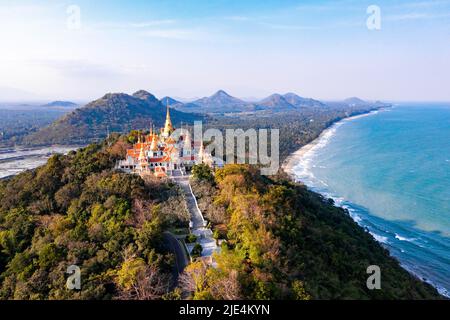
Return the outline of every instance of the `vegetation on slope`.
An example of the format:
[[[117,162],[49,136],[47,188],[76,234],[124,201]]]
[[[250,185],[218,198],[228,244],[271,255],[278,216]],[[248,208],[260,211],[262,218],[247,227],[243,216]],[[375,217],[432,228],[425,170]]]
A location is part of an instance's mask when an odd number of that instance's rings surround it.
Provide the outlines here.
[[[345,210],[334,206],[332,202],[315,193],[308,191],[305,186],[293,183],[281,175],[271,178],[261,176],[257,168],[244,165],[229,165],[213,174],[208,174],[208,166],[194,169],[193,190],[199,198],[199,205],[206,209],[206,215],[216,226],[216,230],[226,237],[227,241],[222,247],[222,253],[216,256],[218,268],[209,268],[199,262],[188,267],[182,279],[185,288],[190,289],[193,299],[224,299],[228,298],[267,299],[423,299],[440,297],[435,289],[415,278],[405,271],[373,237],[354,222]],[[365,272],[370,265],[379,265],[382,275],[382,290],[369,290],[365,284],[369,275]]]
[[[126,138],[112,139],[102,144],[94,144],[66,156],[54,155],[46,165],[32,171],[28,171],[0,184],[0,299],[159,299],[169,292],[174,257],[166,251],[162,238],[162,231],[170,227],[187,225],[188,215],[181,204],[183,200],[175,185],[164,181],[144,181],[140,177],[111,170],[116,159],[122,156],[127,143]],[[66,290],[67,269],[71,264],[81,267],[81,290]]]

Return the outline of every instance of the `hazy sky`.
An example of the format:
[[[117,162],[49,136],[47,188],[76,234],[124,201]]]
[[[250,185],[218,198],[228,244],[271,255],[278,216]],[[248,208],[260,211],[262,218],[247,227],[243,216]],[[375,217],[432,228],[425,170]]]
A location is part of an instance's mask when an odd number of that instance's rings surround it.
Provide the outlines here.
[[[102,0],[42,1],[0,0],[0,101],[13,94],[19,98],[36,96],[49,99],[93,100],[108,92],[133,92],[139,89],[145,89],[160,97],[166,95],[189,98],[209,95],[221,88],[238,97],[261,97],[276,92],[283,93],[291,91],[304,96],[322,99],[336,99],[354,96],[370,99],[399,100],[450,100],[450,0],[382,1],[340,1],[184,0],[134,1]],[[381,10],[381,30],[369,30],[366,25],[368,5],[377,5]],[[80,9],[80,25],[76,18]]]

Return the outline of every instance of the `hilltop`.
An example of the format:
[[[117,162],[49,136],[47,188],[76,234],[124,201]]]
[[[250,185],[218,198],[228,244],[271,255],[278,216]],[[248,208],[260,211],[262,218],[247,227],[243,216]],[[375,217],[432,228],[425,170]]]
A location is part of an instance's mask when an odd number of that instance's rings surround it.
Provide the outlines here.
[[[278,94],[274,94],[270,96],[257,103],[259,107],[264,107],[264,109],[277,110],[294,110],[295,108],[292,104],[287,101],[282,95]]]
[[[301,97],[294,93],[288,93],[283,95],[283,98],[289,103],[294,106],[298,108],[303,107],[324,107],[327,105],[326,104],[320,101],[311,98],[307,98]]]
[[[205,97],[198,100],[193,101],[192,103],[201,107],[209,112],[222,112],[227,109],[235,110],[246,105],[247,103],[241,100],[230,95],[222,90],[216,91],[216,93],[209,97]]]
[[[29,145],[52,144],[74,144],[85,143],[97,139],[106,137],[108,132],[127,132],[133,129],[148,129],[152,124],[158,127],[163,126],[166,113],[166,107],[152,94],[144,90],[140,90],[131,95],[123,93],[109,93],[98,99],[87,104],[86,106],[79,108],[59,119],[50,125],[24,138],[23,143]],[[172,120],[175,124],[182,122],[190,122],[203,119],[203,116],[172,110],[171,114]]]

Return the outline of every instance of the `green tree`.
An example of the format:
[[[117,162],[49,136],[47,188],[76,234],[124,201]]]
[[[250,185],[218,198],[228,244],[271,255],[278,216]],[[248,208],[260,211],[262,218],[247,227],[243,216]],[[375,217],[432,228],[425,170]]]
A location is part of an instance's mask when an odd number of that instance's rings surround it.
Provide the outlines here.
[[[214,182],[214,176],[211,169],[208,165],[204,164],[198,164],[200,165],[195,165],[192,169],[192,174],[194,179],[201,181],[205,181],[210,183]]]

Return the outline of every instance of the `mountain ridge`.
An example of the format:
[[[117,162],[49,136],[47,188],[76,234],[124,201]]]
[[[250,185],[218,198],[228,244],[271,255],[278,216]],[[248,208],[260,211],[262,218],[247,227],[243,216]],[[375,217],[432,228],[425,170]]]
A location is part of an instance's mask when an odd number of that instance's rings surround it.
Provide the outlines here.
[[[108,93],[98,99],[92,101],[83,107],[76,109],[57,120],[50,125],[24,138],[24,144],[29,145],[68,144],[76,144],[89,142],[106,137],[108,132],[127,132],[134,129],[148,129],[152,125],[159,127],[163,126],[166,115],[166,107],[152,94],[144,90],[140,90],[131,95],[124,93]],[[181,122],[191,122],[204,119],[204,116],[191,113],[186,113],[176,110],[172,110],[171,113],[172,120],[175,125]]]
[[[175,101],[174,108],[181,110],[179,111],[217,114],[226,113],[257,112],[286,112],[298,110],[299,108],[310,107],[324,107],[327,105],[320,101],[309,98],[303,98],[292,92],[283,95],[276,93],[260,100],[249,102],[235,97],[229,94],[225,91],[221,89],[209,97],[205,97],[187,103],[183,103],[169,97],[171,99]],[[168,96],[164,98],[167,101]]]
[[[293,105],[287,101],[283,95],[276,93],[275,93],[260,101],[256,103],[259,106],[265,107],[270,109],[289,110],[293,110],[295,109],[294,105]]]
[[[75,108],[79,106],[79,104],[70,101],[56,100],[42,105],[42,107],[58,107],[71,108]]]

